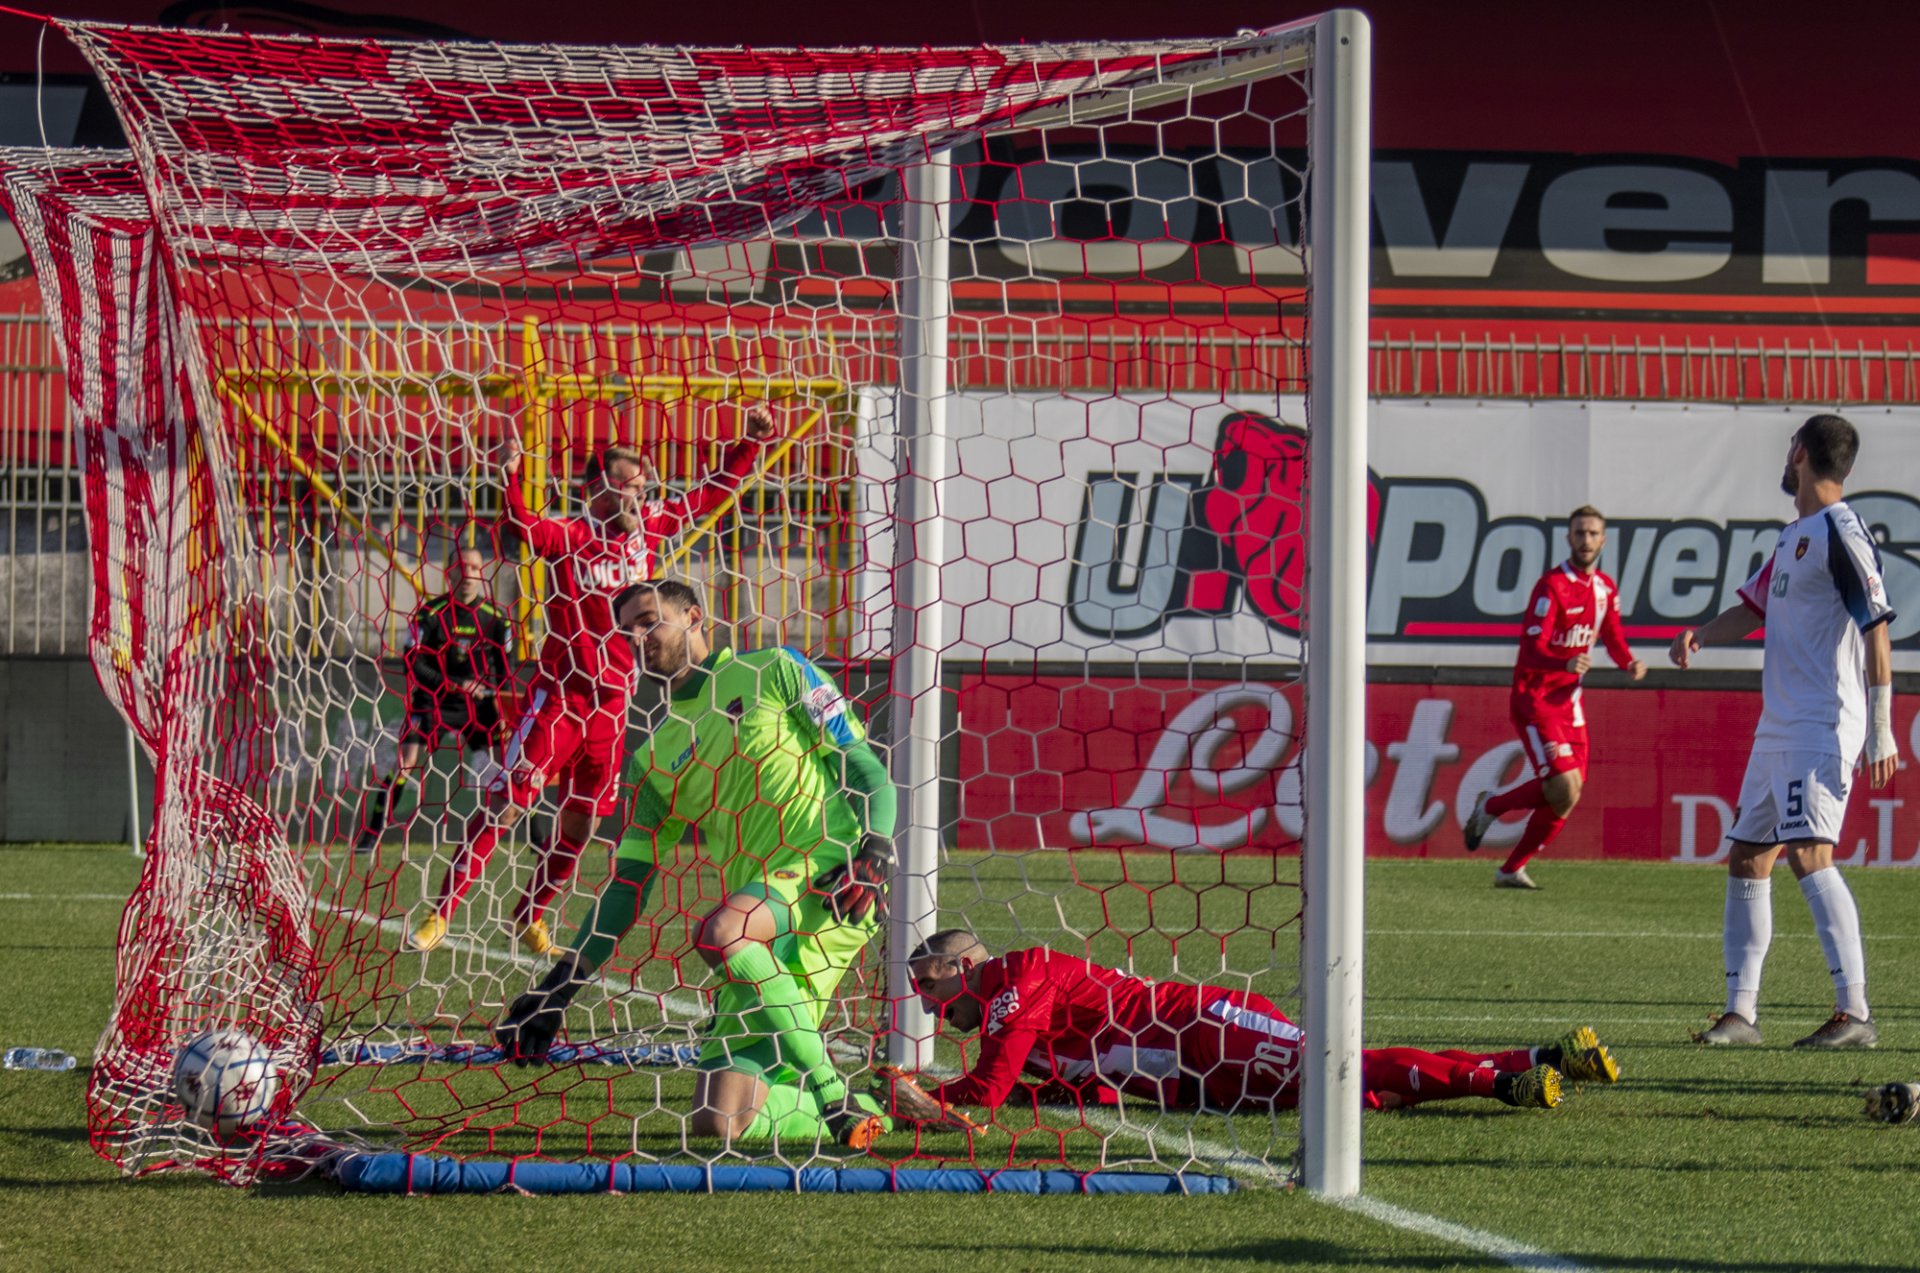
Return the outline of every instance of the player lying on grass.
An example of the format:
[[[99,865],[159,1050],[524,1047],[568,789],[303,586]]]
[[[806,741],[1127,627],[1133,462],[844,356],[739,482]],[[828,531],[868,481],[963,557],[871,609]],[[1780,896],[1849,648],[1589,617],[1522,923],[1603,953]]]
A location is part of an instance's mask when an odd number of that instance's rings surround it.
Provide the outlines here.
[[[1120,1093],[1171,1108],[1214,1112],[1290,1108],[1297,1102],[1301,1032],[1267,998],[1248,992],[1135,977],[1039,946],[992,958],[971,932],[955,929],[933,934],[910,958],[914,985],[928,1011],[963,1033],[978,1033],[965,1074],[924,1091],[904,1079],[895,1085],[895,1111],[917,1122],[950,1118],[952,1106],[1001,1106],[1013,1100],[1048,1101],[1062,1096],[1088,1104]],[[1370,1048],[1362,1053],[1363,1100],[1370,1109],[1393,1109],[1441,1099],[1483,1097],[1520,1107],[1551,1108],[1560,1102],[1563,1080],[1614,1083],[1619,1069],[1590,1028],[1581,1027],[1546,1045],[1491,1054]],[[1041,1081],[1039,1086],[1019,1084],[1023,1073]]]
[[[614,601],[619,626],[633,640],[640,668],[669,689],[655,727],[626,767],[627,816],[612,876],[579,934],[538,987],[517,999],[495,1033],[501,1046],[522,1063],[544,1057],[578,988],[590,981],[644,914],[657,875],[697,873],[702,854],[723,876],[725,898],[699,919],[695,948],[721,977],[687,1123],[690,1134],[733,1140],[821,1137],[862,1149],[886,1126],[870,1098],[851,1095],[829,1058],[820,1026],[837,984],[881,924],[892,867],[896,798],[890,779],[834,682],[790,647],[737,653],[711,647],[699,595],[683,582],[657,581],[628,588]],[[680,844],[689,827],[700,833],[700,850]],[[697,880],[688,876],[686,896],[698,896]]]

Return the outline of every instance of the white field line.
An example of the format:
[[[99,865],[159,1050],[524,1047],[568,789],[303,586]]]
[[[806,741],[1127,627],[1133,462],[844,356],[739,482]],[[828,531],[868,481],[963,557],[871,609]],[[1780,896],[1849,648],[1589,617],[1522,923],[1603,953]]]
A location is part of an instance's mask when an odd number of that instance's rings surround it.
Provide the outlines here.
[[[483,958],[543,973],[552,966],[552,960],[538,959],[515,952],[499,950],[470,939],[448,936],[438,949],[476,954]],[[359,911],[320,902],[316,900],[316,907],[360,925],[376,927],[383,931],[406,937],[411,932],[400,919],[381,919]],[[670,991],[659,996],[647,991],[647,996],[696,1020],[707,1015],[707,1005],[695,996]]]
[[[1494,1233],[1454,1223],[1366,1196],[1348,1199],[1323,1199],[1329,1204],[1403,1230],[1432,1237],[1486,1254],[1514,1268],[1542,1273],[1589,1273],[1585,1266]]]
[[[1544,1014],[1538,1011],[1518,1012],[1507,1014],[1462,1014],[1376,1011],[1363,1011],[1363,1020],[1368,1024],[1387,1022],[1415,1024],[1514,1024],[1533,1031],[1546,1032],[1554,1028],[1542,1024]],[[1566,1018],[1588,1026],[1672,1026],[1695,1027],[1710,1023],[1717,1014],[1711,1008],[1711,1000],[1703,995],[1701,1011],[1690,1015],[1660,1016],[1615,1016],[1574,1013],[1566,1014]]]
[[[1351,1211],[1390,1226],[1435,1238],[1491,1256],[1515,1268],[1542,1273],[1591,1273],[1582,1265],[1494,1233],[1465,1226],[1364,1196],[1352,1199],[1323,1199],[1305,1192],[1304,1197]],[[1219,1166],[1233,1174],[1279,1188],[1287,1183],[1286,1173],[1274,1163],[1207,1138],[1174,1133],[1162,1138],[1165,1143],[1184,1144],[1194,1160]],[[1161,1147],[1149,1130],[1133,1127],[1108,1114],[1082,1108],[1083,1121],[1108,1133],[1141,1141],[1158,1157]],[[943,1078],[951,1075],[934,1069]]]
[[[1490,1255],[1515,1268],[1546,1273],[1587,1273],[1580,1265],[1493,1233],[1457,1224],[1366,1197],[1327,1202],[1388,1225],[1435,1238]],[[1285,1184],[1286,1174],[1275,1164],[1213,1140],[1188,1134],[1177,1138],[1195,1159],[1275,1187]],[[467,939],[448,937],[443,946],[511,965],[537,970],[547,966],[544,962],[510,951],[501,951]],[[1143,1142],[1151,1152],[1157,1150],[1151,1130],[1135,1127],[1105,1113],[1083,1109],[1083,1119],[1111,1136],[1121,1136]],[[409,932],[402,920],[372,917],[365,913],[321,903],[326,910],[357,924],[374,926],[403,937]],[[44,895],[0,893],[0,900],[124,900],[113,894]],[[671,992],[661,997],[663,1004],[696,1016],[704,1012],[705,1005],[691,996]]]
[[[1720,940],[1724,934],[1718,931],[1518,929],[1392,928],[1370,927],[1366,934],[1376,937],[1431,937],[1524,939],[1528,938],[1646,940]],[[66,893],[0,892],[0,901],[126,901],[131,894],[82,892]],[[1920,933],[1863,934],[1864,941],[1899,942],[1920,941]],[[1809,932],[1775,933],[1773,942],[1812,941],[1816,935]],[[999,926],[979,925],[975,930],[983,935],[994,935]],[[499,956],[532,967],[537,963],[512,954]],[[354,917],[361,913],[328,907],[339,915]],[[446,944],[451,948],[459,944],[451,938]],[[469,943],[461,948],[484,949]],[[383,926],[398,922],[385,920]]]
[[[1718,931],[1711,932],[1602,930],[1415,929],[1368,928],[1367,936],[1421,936],[1471,938],[1553,938],[1647,940],[1720,940],[1724,934]],[[1920,941],[1920,934],[1898,934],[1864,934],[1866,941]],[[1774,933],[1773,942],[1813,940],[1816,935],[1810,932]]]
[[[130,899],[131,893],[53,893],[7,892],[0,894],[0,901],[117,901],[123,903]]]
[[[1389,928],[1367,927],[1367,937],[1414,937],[1421,936],[1472,939],[1494,938],[1511,939],[1553,939],[1686,940],[1719,941],[1724,936],[1720,931],[1513,929],[1485,928]],[[973,931],[985,940],[1005,933],[1020,933],[1032,940],[1036,930],[1006,924],[980,923],[971,926]],[[1920,941],[1920,933],[1864,934],[1864,940],[1897,942]],[[1776,942],[1813,941],[1817,935],[1811,932],[1776,932],[1772,940]]]
[[[1474,937],[1609,937],[1645,939],[1673,938],[1700,939],[1719,938],[1719,933],[1638,932],[1574,933],[1522,930],[1399,930],[1373,929],[1369,935],[1424,935]],[[1421,1024],[1464,1024],[1539,1023],[1539,1013],[1488,1014],[1428,1013],[1384,1010],[1367,1012],[1369,1022]],[[1695,1026],[1708,1015],[1704,1007],[1701,1013],[1681,1015],[1582,1015],[1583,1024],[1630,1026]],[[548,964],[516,953],[493,949],[467,939],[449,937],[443,944],[447,949],[464,951],[531,970],[544,971]],[[0,892],[0,902],[89,901],[126,901],[121,894],[95,893],[68,893],[60,894]],[[358,923],[374,925],[403,937],[409,932],[402,921],[391,919],[375,919],[361,912],[328,905],[324,909]],[[705,1004],[690,996],[671,992],[661,997],[663,1004],[698,1020],[706,1014]],[[1866,941],[1920,941],[1920,934],[1866,935]],[[1813,939],[1813,934],[1775,934],[1775,942]],[[1231,1158],[1236,1151],[1222,1151]]]

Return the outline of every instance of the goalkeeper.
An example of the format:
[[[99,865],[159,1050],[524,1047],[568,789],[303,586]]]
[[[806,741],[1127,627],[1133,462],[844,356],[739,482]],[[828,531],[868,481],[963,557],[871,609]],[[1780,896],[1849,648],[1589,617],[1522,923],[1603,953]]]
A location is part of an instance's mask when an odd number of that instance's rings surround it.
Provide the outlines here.
[[[680,845],[690,825],[724,877],[724,899],[698,922],[696,949],[722,979],[699,1062],[688,1131],[729,1140],[824,1137],[863,1149],[888,1125],[866,1095],[852,1097],[828,1055],[820,1025],[836,986],[884,919],[897,801],[887,773],[834,683],[802,655],[787,647],[740,653],[711,648],[699,594],[682,582],[666,580],[633,585],[617,596],[613,610],[644,674],[664,683],[669,695],[650,736],[628,761],[626,826],[615,855],[614,873],[572,945],[538,986],[517,1000],[495,1032],[501,1046],[520,1064],[545,1057],[573,995],[595,975],[644,913],[657,875],[698,869],[695,852]]]

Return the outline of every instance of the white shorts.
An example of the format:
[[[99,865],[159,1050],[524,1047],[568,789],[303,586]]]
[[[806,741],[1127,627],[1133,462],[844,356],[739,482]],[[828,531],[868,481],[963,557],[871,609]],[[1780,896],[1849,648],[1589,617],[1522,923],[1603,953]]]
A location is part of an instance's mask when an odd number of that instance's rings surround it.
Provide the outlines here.
[[[1769,846],[1800,840],[1837,844],[1850,791],[1852,771],[1837,755],[1814,751],[1756,751],[1751,754],[1729,838],[1740,842]]]

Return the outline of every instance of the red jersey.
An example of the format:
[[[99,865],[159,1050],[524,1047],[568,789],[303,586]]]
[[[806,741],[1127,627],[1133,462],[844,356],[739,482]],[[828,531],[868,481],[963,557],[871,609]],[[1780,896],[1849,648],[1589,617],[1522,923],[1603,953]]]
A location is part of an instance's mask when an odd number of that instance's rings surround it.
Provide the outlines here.
[[[1618,665],[1625,667],[1634,661],[1622,629],[1617,585],[1600,571],[1582,574],[1565,561],[1539,578],[1530,598],[1514,674],[1513,694],[1550,709],[1576,710],[1582,675],[1568,670],[1568,661],[1590,651],[1598,638]]]
[[[554,563],[546,612],[549,634],[540,655],[541,675],[558,686],[607,696],[631,694],[636,664],[632,643],[617,634],[611,602],[623,588],[650,578],[660,540],[680,533],[718,506],[755,467],[761,444],[748,439],[728,448],[718,473],[682,496],[644,503],[639,528],[623,533],[588,516],[540,517],[532,513],[517,482],[506,482],[507,521],[536,556]]]
[[[997,1107],[1006,1101],[1022,1071],[1042,1081],[1059,1079],[1078,1086],[1097,1076],[1128,1093],[1152,1100],[1168,1099],[1181,1073],[1179,1051],[1182,1031],[1199,1020],[1201,1007],[1212,992],[1203,987],[1177,982],[1152,982],[1042,947],[1012,952],[976,966],[985,1014],[978,1040],[962,1045],[964,1075],[937,1088],[936,1098],[955,1104]]]

